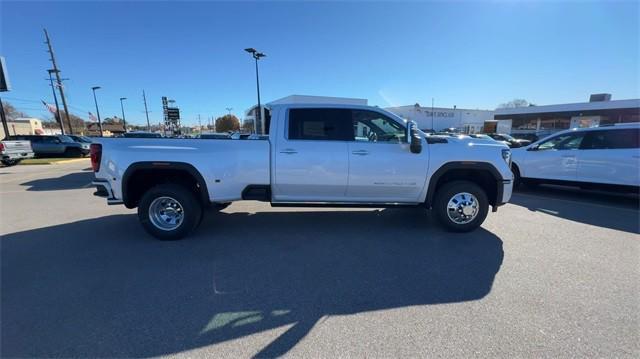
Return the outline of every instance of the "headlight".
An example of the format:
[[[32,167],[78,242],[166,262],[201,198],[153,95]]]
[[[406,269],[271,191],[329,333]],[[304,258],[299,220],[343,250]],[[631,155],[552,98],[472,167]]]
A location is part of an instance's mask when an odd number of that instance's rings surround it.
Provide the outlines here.
[[[510,166],[511,164],[511,151],[508,149],[502,149],[502,156],[506,163]]]

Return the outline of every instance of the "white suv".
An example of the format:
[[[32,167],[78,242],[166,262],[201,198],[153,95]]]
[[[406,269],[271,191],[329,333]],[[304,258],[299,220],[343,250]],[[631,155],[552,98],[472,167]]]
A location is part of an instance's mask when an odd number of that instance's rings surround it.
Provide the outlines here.
[[[591,128],[572,129],[557,133],[521,148],[513,150],[512,159],[512,167],[517,183],[549,183],[575,185],[582,187],[604,187],[608,189],[619,189],[630,190],[637,193],[640,188],[640,124],[635,123]]]

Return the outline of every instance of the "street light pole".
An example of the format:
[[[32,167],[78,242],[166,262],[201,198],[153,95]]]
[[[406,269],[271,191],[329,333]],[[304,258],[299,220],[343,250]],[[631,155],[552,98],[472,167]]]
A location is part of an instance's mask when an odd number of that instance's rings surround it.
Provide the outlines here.
[[[253,48],[246,48],[245,51],[251,54],[254,59],[255,59],[256,79],[257,92],[258,106],[254,122],[254,133],[258,134],[257,133],[257,122],[261,120],[261,107],[260,94],[259,81],[258,60],[261,58],[267,56],[263,53],[259,52]]]
[[[125,134],[127,131],[126,126],[126,122],[124,109],[123,104],[123,100],[124,100],[128,99],[124,97],[120,98],[120,99],[122,114],[124,129]]]
[[[54,101],[56,108],[57,119],[59,123],[62,135],[65,135],[64,124],[61,115],[59,107],[54,83],[52,74],[58,71],[54,69],[50,69],[48,70],[47,70],[49,74],[50,84],[52,88],[53,95]]]
[[[96,108],[96,113],[98,121],[99,129],[100,133],[100,137],[103,137],[103,131],[100,116],[99,111],[95,90],[102,88],[98,86],[94,86],[93,88],[92,86],[93,95]]]

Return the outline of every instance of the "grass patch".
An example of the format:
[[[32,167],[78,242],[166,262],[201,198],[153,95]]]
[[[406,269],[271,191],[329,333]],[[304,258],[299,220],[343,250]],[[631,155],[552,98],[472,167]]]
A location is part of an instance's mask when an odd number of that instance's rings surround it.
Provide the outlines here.
[[[23,165],[45,165],[52,164],[57,162],[73,160],[80,159],[78,158],[33,158],[31,159],[27,159],[23,160],[18,164]]]

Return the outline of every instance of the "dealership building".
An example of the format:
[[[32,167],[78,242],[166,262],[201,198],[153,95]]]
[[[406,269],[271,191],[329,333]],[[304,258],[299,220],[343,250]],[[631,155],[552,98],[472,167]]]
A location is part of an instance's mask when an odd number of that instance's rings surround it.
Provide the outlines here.
[[[640,99],[616,100],[611,100],[611,95],[607,94],[592,95],[589,102],[525,107],[505,109],[499,109],[495,111],[493,123],[487,123],[485,128],[489,133],[493,129],[499,133],[522,134],[533,133],[539,135],[545,135],[562,130],[571,128],[590,127],[620,123],[640,122]]]
[[[407,120],[415,121],[421,130],[431,130],[440,131],[450,128],[455,128],[465,133],[477,133],[482,131],[485,122],[493,120],[494,111],[486,110],[482,110],[460,109],[454,106],[455,108],[423,107],[416,103],[415,105],[411,105],[385,108],[389,111]]]

